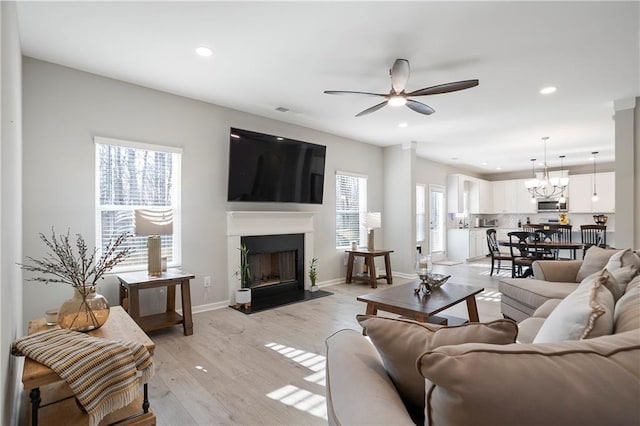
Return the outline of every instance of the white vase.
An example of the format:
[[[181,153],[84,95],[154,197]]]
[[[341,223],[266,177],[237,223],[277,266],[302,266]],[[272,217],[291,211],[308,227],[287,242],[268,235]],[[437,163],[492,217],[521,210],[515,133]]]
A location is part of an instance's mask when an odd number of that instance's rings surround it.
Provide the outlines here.
[[[244,288],[242,289],[236,290],[235,298],[236,304],[246,304],[251,302],[251,290],[249,289]]]
[[[312,292],[318,291],[319,287],[315,284],[310,287],[309,291]]]

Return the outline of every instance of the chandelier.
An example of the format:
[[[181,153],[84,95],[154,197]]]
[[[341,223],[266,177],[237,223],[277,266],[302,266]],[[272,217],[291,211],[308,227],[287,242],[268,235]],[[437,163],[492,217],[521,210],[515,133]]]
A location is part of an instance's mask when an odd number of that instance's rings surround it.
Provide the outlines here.
[[[543,137],[544,147],[544,165],[541,179],[537,179],[535,171],[535,163],[536,159],[531,159],[532,165],[532,178],[525,181],[525,185],[532,198],[532,202],[536,202],[536,198],[555,199],[557,198],[559,203],[566,202],[564,193],[570,179],[564,175],[563,164],[564,155],[559,156],[561,163],[560,177],[550,177],[547,162],[547,142],[550,137]]]

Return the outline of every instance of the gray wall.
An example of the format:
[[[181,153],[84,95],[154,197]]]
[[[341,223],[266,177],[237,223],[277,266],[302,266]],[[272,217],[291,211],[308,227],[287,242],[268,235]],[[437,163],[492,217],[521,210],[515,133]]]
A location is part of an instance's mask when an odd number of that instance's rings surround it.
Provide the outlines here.
[[[384,148],[384,168],[385,174],[384,191],[383,232],[386,243],[384,247],[376,243],[377,248],[382,247],[395,250],[391,257],[393,270],[405,274],[414,275],[415,245],[415,182],[413,178],[413,172],[416,155],[414,143],[406,146],[393,146]],[[399,223],[401,226],[392,226]]]
[[[335,170],[350,171],[368,175],[368,202],[370,211],[382,211],[382,149],[374,146],[138,86],[29,58],[24,58],[23,88],[24,122],[24,254],[39,258],[44,252],[37,233],[48,232],[52,225],[61,233],[71,226],[71,233],[82,233],[90,246],[94,245],[94,135],[183,147],[182,190],[183,269],[197,275],[192,284],[192,300],[195,308],[223,305],[228,295],[226,261],[226,210],[302,210],[315,212],[314,254],[319,259],[318,276],[320,284],[345,276],[344,253],[335,249]],[[229,126],[244,128],[327,145],[327,159],[323,205],[251,204],[226,202]],[[71,289],[62,284],[42,284],[29,282],[24,284],[24,319],[41,317],[46,309],[58,306],[72,295]],[[144,299],[143,311],[149,312],[162,308],[162,296],[159,291],[147,290]],[[112,278],[103,283],[101,291],[112,304],[117,304],[116,281]],[[212,289],[203,290],[203,276],[212,276]]]
[[[0,109],[0,224],[0,344],[2,348],[0,352],[0,395],[2,396],[0,404],[0,424],[8,425],[17,423],[20,391],[19,376],[23,359],[11,356],[9,352],[10,343],[22,334],[22,273],[16,263],[21,260],[22,235],[21,164],[21,131],[22,125],[21,110],[21,53],[17,22],[15,2],[0,2],[0,53],[1,59],[0,74],[1,78],[0,89],[2,95]]]
[[[638,181],[640,174],[640,134],[638,134],[640,110],[640,98],[635,98],[621,107],[616,107],[615,118],[615,148],[616,158],[615,163],[616,183],[615,187],[616,217],[616,245],[623,248],[632,247],[636,248],[640,247],[640,225],[638,215],[640,211],[640,185]]]

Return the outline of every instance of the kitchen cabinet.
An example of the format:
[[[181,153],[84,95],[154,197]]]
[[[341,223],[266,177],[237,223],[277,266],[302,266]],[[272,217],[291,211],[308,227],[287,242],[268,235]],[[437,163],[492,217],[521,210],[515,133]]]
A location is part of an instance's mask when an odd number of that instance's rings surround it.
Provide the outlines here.
[[[462,262],[473,259],[482,257],[489,253],[486,242],[486,229],[449,229],[447,233],[447,259]]]
[[[455,174],[447,176],[447,209],[449,213],[470,214],[491,213],[492,207],[492,188],[490,182],[472,177],[459,174]]]
[[[496,181],[492,182],[493,198],[493,213],[533,214],[537,212],[537,204],[531,202],[531,195],[528,191],[525,185],[526,179],[517,179],[513,180]]]
[[[598,196],[598,201],[592,201],[593,189],[593,174],[570,175],[569,198],[569,211],[573,213],[613,213],[615,210],[615,172],[596,173],[596,189]]]

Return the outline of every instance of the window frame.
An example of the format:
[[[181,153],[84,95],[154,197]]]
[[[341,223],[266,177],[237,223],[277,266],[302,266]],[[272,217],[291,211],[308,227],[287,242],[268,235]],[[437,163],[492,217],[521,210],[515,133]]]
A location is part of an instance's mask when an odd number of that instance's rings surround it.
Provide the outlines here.
[[[367,231],[364,225],[364,219],[368,210],[367,211],[368,196],[367,198],[368,177],[367,175],[351,172],[336,170],[335,175],[335,190],[337,195],[338,176],[342,176],[359,179],[359,190],[358,188],[359,198],[358,204],[359,212],[359,216],[358,220],[359,224],[358,237],[358,247],[366,246],[367,240]],[[338,231],[337,220],[335,226],[335,242],[336,250],[351,249],[351,242],[349,242],[345,245],[338,245]],[[334,219],[338,214],[338,201],[336,197],[335,202],[335,214]]]
[[[173,236],[172,258],[167,267],[180,267],[182,263],[181,191],[182,167],[182,159],[183,149],[179,147],[155,144],[96,136],[94,136],[94,148],[95,188],[94,199],[95,239],[99,256],[102,251],[102,211],[131,210],[143,208],[152,208],[158,206],[138,205],[123,206],[113,205],[102,205],[100,201],[100,186],[99,145],[108,145],[169,154],[173,154],[172,169],[172,185],[171,192],[173,215]],[[141,263],[129,264],[124,263],[116,266],[110,271],[111,273],[146,270],[147,266],[146,255],[145,261]]]

